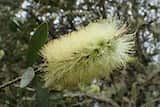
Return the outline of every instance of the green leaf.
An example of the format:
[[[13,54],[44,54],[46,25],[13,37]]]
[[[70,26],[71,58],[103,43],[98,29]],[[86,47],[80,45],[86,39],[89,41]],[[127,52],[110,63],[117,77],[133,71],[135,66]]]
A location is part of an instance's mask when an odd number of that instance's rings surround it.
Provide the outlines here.
[[[48,37],[48,24],[46,23],[41,24],[39,27],[38,27],[34,33],[34,34],[31,39],[30,46],[29,44],[29,49],[27,55],[27,62],[28,66],[30,66],[35,63],[36,59],[37,61],[39,51],[46,41]]]
[[[133,101],[136,102],[137,98],[137,85],[136,87],[137,83],[136,82],[132,84],[131,92],[131,96]]]
[[[35,75],[35,73],[33,69],[34,68],[28,67],[30,68],[27,68],[21,78],[20,85],[21,88],[24,88],[25,87],[31,82]]]
[[[21,27],[23,25],[23,21],[20,19],[22,18],[14,17],[10,20],[9,19],[9,24],[10,30],[14,32],[22,30]]]
[[[4,57],[5,53],[3,50],[0,50],[0,60]]]
[[[36,105],[35,107],[49,107],[49,94],[48,89],[40,87],[37,89],[36,96],[36,103],[35,101]]]
[[[42,76],[36,75],[34,80],[33,83],[34,84],[33,87],[36,91],[35,101],[31,104],[35,105],[32,107],[49,107],[49,95],[50,97],[49,90],[46,88],[44,88],[44,83],[42,82],[44,82],[41,77]]]

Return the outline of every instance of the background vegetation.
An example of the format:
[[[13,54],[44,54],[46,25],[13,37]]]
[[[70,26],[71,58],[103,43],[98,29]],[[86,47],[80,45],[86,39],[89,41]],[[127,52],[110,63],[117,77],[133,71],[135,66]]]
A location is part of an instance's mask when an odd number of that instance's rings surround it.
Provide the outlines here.
[[[160,59],[160,0],[0,0],[0,76],[0,87],[0,107],[107,107],[160,107],[160,69],[159,65]],[[137,62],[128,65],[127,69],[121,69],[120,72],[114,72],[109,80],[102,80],[98,83],[101,87],[101,91],[97,93],[91,94],[79,92],[58,92],[56,91],[48,92],[48,90],[43,88],[43,83],[40,78],[40,71],[37,66],[44,61],[36,56],[35,52],[44,44],[48,34],[48,40],[57,38],[64,34],[77,30],[82,26],[86,26],[88,23],[101,17],[106,18],[111,16],[117,16],[122,22],[126,22],[130,26],[129,32],[136,32],[136,52]],[[19,83],[20,77],[26,71],[30,71],[30,73],[24,75],[31,75]],[[33,74],[32,70],[36,71],[36,75]],[[48,22],[48,29],[46,23],[42,22]],[[29,83],[28,87],[24,87]],[[42,25],[38,28],[37,28],[40,24]],[[34,77],[33,81],[31,77]],[[5,84],[11,82],[11,84]],[[15,81],[11,81],[15,79]]]

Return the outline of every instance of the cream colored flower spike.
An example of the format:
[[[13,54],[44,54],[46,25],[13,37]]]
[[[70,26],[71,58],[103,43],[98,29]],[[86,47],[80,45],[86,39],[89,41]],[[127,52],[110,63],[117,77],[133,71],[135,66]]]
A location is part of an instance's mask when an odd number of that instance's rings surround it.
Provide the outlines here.
[[[116,20],[100,20],[98,21],[90,24],[86,27],[79,30],[63,36],[59,39],[53,40],[46,44],[41,51],[41,55],[46,61],[45,65],[46,67],[44,68],[46,72],[44,77],[45,81],[45,86],[50,89],[62,90],[65,89],[73,89],[77,88],[80,84],[86,84],[90,83],[94,79],[99,79],[103,77],[107,78],[112,71],[120,67],[125,66],[127,62],[130,58],[130,53],[131,55],[134,51],[133,52],[134,44],[134,38],[133,34],[125,34],[126,30],[127,30],[125,26],[126,25],[124,25],[120,27]]]

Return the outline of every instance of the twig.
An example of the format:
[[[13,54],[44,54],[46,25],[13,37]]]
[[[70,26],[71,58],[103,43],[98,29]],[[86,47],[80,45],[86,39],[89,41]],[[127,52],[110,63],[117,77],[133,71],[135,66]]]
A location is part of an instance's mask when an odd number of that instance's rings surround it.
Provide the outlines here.
[[[160,98],[155,98],[157,99],[154,99],[142,105],[141,107],[146,107],[147,104],[150,104],[155,102],[160,101]]]
[[[72,104],[72,106],[71,107],[83,106],[83,105],[87,103],[88,104],[92,102],[92,100],[84,100],[84,101],[76,103],[77,104]]]
[[[120,107],[116,102],[111,99],[102,97],[103,96],[96,96],[91,94],[83,93],[72,93],[68,94],[65,94],[64,97],[86,97],[90,99],[91,99],[102,102],[106,103],[110,103],[113,107]]]
[[[94,99],[98,101],[104,102],[108,103],[107,102],[111,104],[112,105],[114,106],[112,107],[120,107],[116,102],[111,99],[107,98],[97,97],[99,96],[85,95],[89,98]]]
[[[33,92],[35,92],[35,89],[28,87],[24,88],[28,91]],[[20,88],[20,86],[15,84],[14,87],[19,88]]]
[[[1,85],[0,84],[0,89],[7,87],[21,80],[21,76],[17,77],[16,78],[5,83]],[[42,69],[43,68],[40,67],[36,68],[35,73],[36,73]],[[43,67],[43,66],[42,65],[42,67]],[[41,72],[40,71],[40,73],[41,73]]]
[[[130,105],[128,106],[131,107],[133,106],[132,105],[136,104],[134,102],[134,101],[131,100],[126,97],[121,98]],[[136,107],[134,105],[133,107]]]
[[[20,81],[21,77],[18,77],[14,79],[5,83],[1,85],[0,84],[0,89],[4,88],[19,81]]]

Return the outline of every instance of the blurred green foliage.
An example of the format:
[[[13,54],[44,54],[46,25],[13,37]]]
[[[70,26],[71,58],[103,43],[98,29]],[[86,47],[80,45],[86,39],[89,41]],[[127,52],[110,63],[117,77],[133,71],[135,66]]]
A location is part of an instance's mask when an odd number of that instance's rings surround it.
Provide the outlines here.
[[[18,82],[2,89],[0,89],[0,107],[96,107],[94,106],[103,107],[109,106],[110,107],[159,107],[160,103],[160,69],[159,65],[160,57],[160,31],[159,33],[160,25],[160,0],[67,0],[0,0],[0,51],[3,57],[0,56],[0,84],[3,84],[21,75],[25,68],[26,70],[28,59],[30,63],[29,65],[37,71],[37,66],[43,62],[43,59],[33,59],[38,56],[35,53],[44,43],[47,38],[47,24],[41,32],[37,32],[41,34],[35,34],[36,29],[41,23],[48,22],[48,28],[49,36],[48,40],[57,38],[66,33],[68,33],[74,30],[78,30],[82,26],[86,26],[88,23],[101,17],[105,18],[115,16],[121,20],[119,21],[126,22],[129,26],[129,33],[132,33],[136,31],[136,55],[138,60],[133,63],[129,64],[127,68],[119,70],[121,72],[114,72],[109,80],[99,80],[96,84],[100,86],[100,92],[87,94],[87,91],[82,93],[77,90],[76,92],[59,92],[55,91],[49,92],[47,89],[43,88],[43,82],[41,79],[41,74],[37,73],[32,82],[26,88],[20,88]],[[27,59],[26,55],[29,51],[29,55]],[[34,47],[38,45],[38,47]]]

